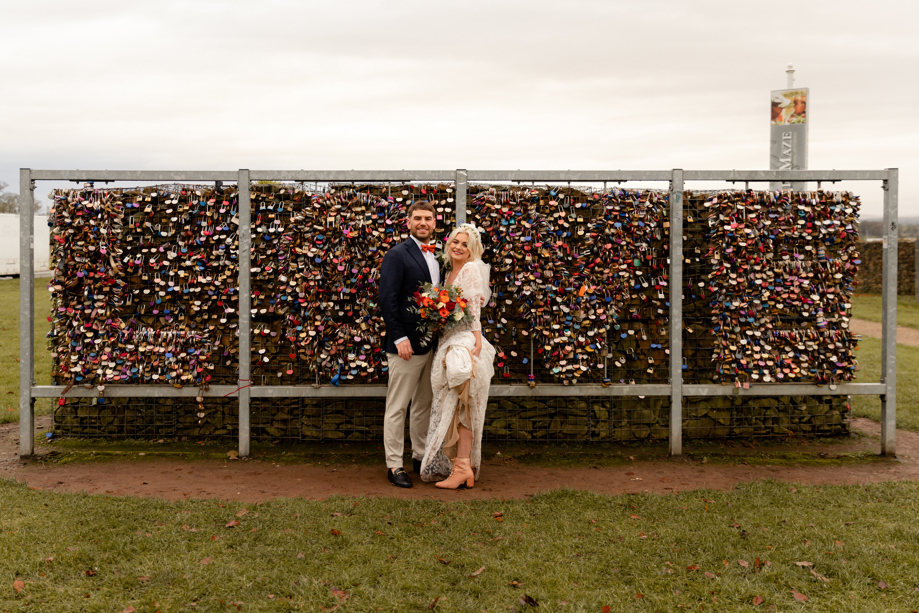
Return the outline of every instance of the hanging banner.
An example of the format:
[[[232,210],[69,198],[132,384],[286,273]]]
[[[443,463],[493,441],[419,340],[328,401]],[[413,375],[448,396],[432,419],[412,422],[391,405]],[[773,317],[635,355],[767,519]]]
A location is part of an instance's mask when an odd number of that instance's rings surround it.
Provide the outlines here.
[[[809,91],[807,88],[771,91],[770,170],[807,170],[807,110]],[[770,189],[787,189],[802,190],[806,188],[804,182],[770,183]]]

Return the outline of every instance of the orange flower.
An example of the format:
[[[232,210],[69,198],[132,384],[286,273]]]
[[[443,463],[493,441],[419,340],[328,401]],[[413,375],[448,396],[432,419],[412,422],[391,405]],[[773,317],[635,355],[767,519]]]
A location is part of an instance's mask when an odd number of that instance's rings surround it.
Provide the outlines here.
[[[449,316],[450,312],[446,309],[444,308],[439,309],[439,314],[441,318],[445,318]]]
[[[466,302],[464,299],[459,299],[458,302],[461,308],[465,309],[467,303]]]
[[[432,306],[435,303],[430,298],[426,297],[425,296],[422,300],[422,302],[423,306],[428,307]]]
[[[439,294],[439,299],[441,303],[445,303],[449,302],[450,297],[449,296],[449,292],[446,290],[441,290]]]

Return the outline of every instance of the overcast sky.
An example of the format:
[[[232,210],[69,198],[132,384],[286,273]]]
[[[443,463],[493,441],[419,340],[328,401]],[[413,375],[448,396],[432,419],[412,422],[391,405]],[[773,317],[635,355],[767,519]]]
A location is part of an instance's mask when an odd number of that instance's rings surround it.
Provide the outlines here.
[[[202,1],[0,0],[0,179],[18,191],[18,168],[199,169],[455,169],[670,169],[768,169],[769,91],[785,87],[787,63],[796,65],[796,86],[809,87],[810,169],[901,169],[900,217],[919,215],[919,78],[919,46],[916,42],[917,0],[800,2],[555,0],[434,2],[430,1]],[[881,214],[881,191],[877,183],[844,185],[863,196],[865,218]]]

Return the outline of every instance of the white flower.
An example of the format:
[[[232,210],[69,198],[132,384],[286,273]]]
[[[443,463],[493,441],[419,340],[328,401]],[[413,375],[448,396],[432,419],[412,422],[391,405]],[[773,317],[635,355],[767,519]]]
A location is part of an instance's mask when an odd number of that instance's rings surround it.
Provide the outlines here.
[[[453,318],[457,321],[461,320],[463,318],[464,314],[461,310],[458,310],[453,313]]]

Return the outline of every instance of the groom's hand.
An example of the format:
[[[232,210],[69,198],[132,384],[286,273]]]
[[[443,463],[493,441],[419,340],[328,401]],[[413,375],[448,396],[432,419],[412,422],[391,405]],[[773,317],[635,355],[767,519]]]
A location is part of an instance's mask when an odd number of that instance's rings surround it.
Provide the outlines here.
[[[413,351],[411,345],[410,340],[406,339],[396,345],[399,357],[407,361],[410,359],[413,354]]]

